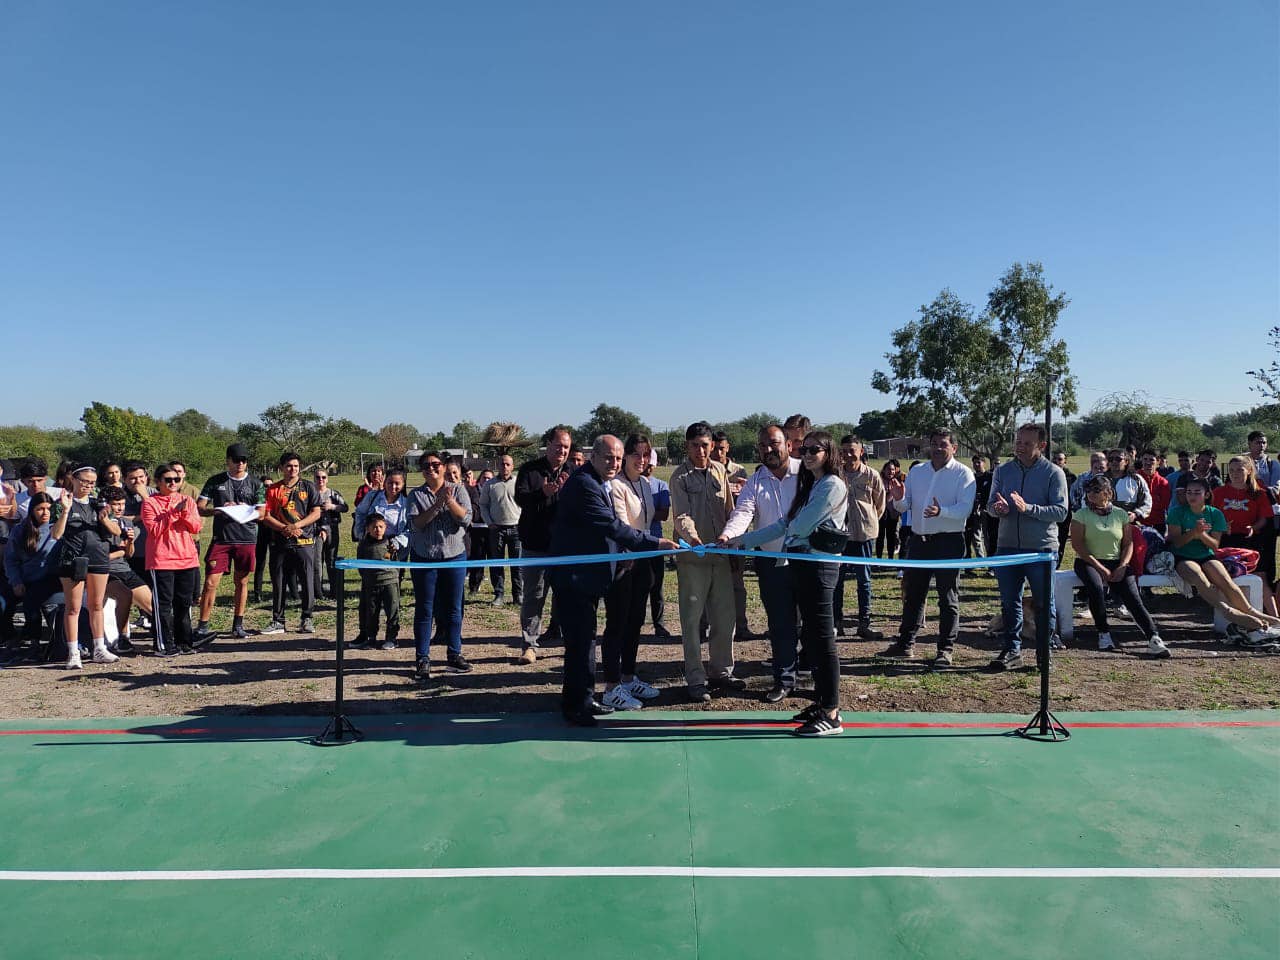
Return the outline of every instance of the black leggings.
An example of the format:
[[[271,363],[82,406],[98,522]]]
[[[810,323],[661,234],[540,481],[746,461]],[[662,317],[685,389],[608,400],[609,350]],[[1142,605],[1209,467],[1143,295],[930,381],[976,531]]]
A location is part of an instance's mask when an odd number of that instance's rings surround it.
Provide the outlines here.
[[[154,602],[153,613],[157,649],[189,648],[191,643],[191,631],[190,608],[194,600],[198,566],[181,570],[151,570]]]
[[[651,565],[647,559],[632,561],[632,567],[615,580],[605,598],[606,624],[602,639],[602,663],[606,682],[619,683],[623,675],[634,676],[640,638],[651,582]]]
[[[895,514],[891,516],[888,511],[880,518],[879,530],[876,541],[876,556],[880,558],[886,556],[886,547],[888,558],[893,560],[899,549],[899,535],[900,515]]]
[[[1084,586],[1090,610],[1099,633],[1110,633],[1106,607],[1106,594],[1108,587],[1113,595],[1120,600],[1132,615],[1136,624],[1148,639],[1158,632],[1153,620],[1143,604],[1135,577],[1128,573],[1120,582],[1105,582],[1095,567],[1078,558],[1074,562],[1074,570]],[[1104,566],[1113,571],[1121,564],[1116,560],[1098,560]]]
[[[813,672],[816,696],[820,706],[829,711],[839,707],[839,669],[833,608],[834,593],[839,579],[840,564],[805,561],[793,561],[788,564],[792,571],[796,601],[802,616],[801,637],[806,660]]]

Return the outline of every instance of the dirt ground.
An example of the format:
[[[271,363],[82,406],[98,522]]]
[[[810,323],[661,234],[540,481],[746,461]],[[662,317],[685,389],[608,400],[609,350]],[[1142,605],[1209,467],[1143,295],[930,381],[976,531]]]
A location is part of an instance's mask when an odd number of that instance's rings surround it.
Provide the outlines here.
[[[221,638],[200,654],[163,659],[150,656],[149,633],[134,637],[138,652],[111,665],[85,664],[83,671],[67,672],[60,665],[17,662],[0,671],[0,718],[54,718],[234,714],[324,714],[333,710],[336,615],[330,601],[317,608],[318,635],[251,636],[242,642]],[[1231,648],[1214,637],[1208,607],[1161,590],[1149,604],[1174,657],[1155,661],[1139,655],[1145,645],[1131,621],[1117,619],[1112,630],[1125,652],[1099,653],[1093,626],[1077,614],[1077,632],[1071,648],[1055,655],[1051,686],[1054,710],[1169,709],[1261,709],[1280,707],[1280,657]],[[431,712],[484,714],[557,710],[562,663],[561,648],[550,645],[535,666],[517,666],[518,613],[513,606],[493,607],[488,583],[465,606],[464,651],[475,667],[468,675],[445,672],[443,649],[433,648],[436,682],[422,689],[412,684],[412,594],[405,590],[399,650],[346,652],[346,712],[354,718],[367,714]],[[983,671],[999,644],[984,631],[996,606],[995,583],[988,575],[962,579],[962,623],[955,668],[938,674],[925,668],[936,622],[933,604],[919,648],[924,658],[905,663],[877,658],[887,641],[841,641],[843,703],[847,711],[994,712],[1030,715],[1037,705],[1039,682],[1031,652],[1024,654],[1024,668],[1000,675]],[[762,663],[770,653],[767,639],[736,642],[737,673],[750,684],[746,694],[718,698],[700,710],[798,709],[807,702],[800,694],[776,707],[761,702],[772,676]],[[645,626],[638,673],[664,690],[655,706],[694,710],[684,699],[680,641],[656,641]],[[892,572],[878,572],[874,580],[876,627],[887,634],[897,630],[898,586]],[[764,631],[765,624],[752,577],[748,574],[749,617],[753,630]],[[673,574],[666,581],[668,627],[678,634]],[[252,604],[247,618],[250,628],[267,624],[270,604]],[[348,590],[348,637],[354,636],[355,581]],[[225,594],[214,619],[214,627],[229,627]],[[847,611],[856,608],[852,583],[848,586]]]

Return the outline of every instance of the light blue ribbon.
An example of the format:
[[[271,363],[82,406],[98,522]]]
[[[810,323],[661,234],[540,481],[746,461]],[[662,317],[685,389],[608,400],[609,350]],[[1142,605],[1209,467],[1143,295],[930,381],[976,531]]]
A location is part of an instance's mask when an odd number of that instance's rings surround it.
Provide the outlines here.
[[[790,553],[717,547],[704,545],[692,546],[681,540],[681,549],[583,555],[481,560],[464,559],[431,562],[340,559],[334,565],[339,569],[367,570],[376,569],[440,569],[510,567],[543,567],[626,561],[690,553],[700,557],[709,555],[765,558],[795,561],[915,569],[960,569],[1005,567],[1036,563],[1057,564],[1057,553],[1023,553],[971,559],[899,560],[815,553]]]

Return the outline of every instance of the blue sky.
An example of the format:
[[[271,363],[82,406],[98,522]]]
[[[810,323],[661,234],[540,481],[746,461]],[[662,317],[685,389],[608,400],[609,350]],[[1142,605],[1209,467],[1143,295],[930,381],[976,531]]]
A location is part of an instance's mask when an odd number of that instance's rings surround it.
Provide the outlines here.
[[[1144,390],[1163,407],[1193,400],[1201,419],[1256,403],[1242,371],[1269,361],[1265,332],[1280,320],[1280,118],[1274,2],[1109,4],[601,3],[6,2],[0,14],[0,308],[10,348],[2,422],[71,425],[95,398],[164,416],[193,405],[230,426],[283,399],[374,428],[396,419],[447,431],[456,421],[581,422],[599,401],[630,408],[656,428],[765,410],[834,422],[894,403],[868,386],[892,333],[946,286],[976,305],[1013,261],[1042,260],[1048,279],[1073,299],[1062,320],[1085,408],[1112,390]],[[22,361],[33,330],[46,348]]]

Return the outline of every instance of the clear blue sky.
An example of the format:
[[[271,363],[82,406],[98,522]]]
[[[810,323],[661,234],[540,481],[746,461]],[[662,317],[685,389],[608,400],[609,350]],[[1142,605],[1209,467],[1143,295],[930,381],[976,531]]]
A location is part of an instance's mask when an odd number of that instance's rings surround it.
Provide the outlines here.
[[[617,3],[55,2],[8,0],[0,5],[0,312],[9,346],[0,422],[71,426],[94,398],[164,416],[193,405],[230,426],[283,399],[372,427],[403,419],[431,432],[459,421],[578,422],[601,400],[633,410],[655,427],[766,410],[834,422],[894,402],[868,386],[895,329],[946,286],[977,305],[1011,262],[1037,260],[1073,301],[1063,318],[1084,408],[1112,389],[1145,389],[1160,405],[1195,399],[1201,419],[1257,402],[1242,372],[1267,360],[1266,331],[1280,320],[1280,165],[1276,3],[1265,0],[1200,3]]]

